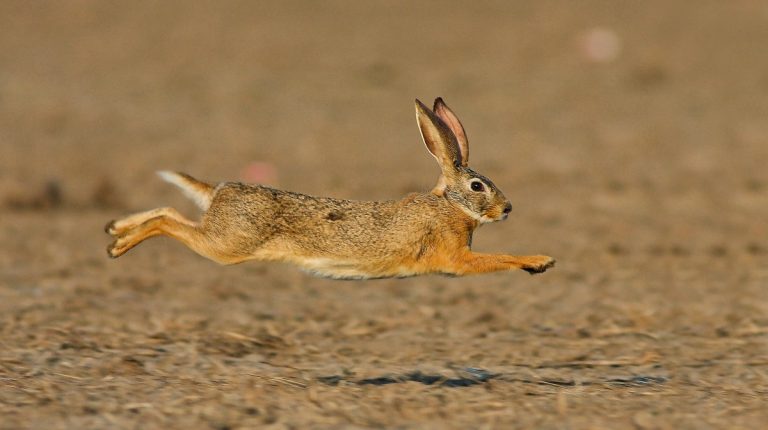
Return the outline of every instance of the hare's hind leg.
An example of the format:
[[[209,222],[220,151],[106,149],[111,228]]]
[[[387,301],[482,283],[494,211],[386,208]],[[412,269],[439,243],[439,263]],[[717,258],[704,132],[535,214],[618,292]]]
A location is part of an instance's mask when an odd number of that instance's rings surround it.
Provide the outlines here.
[[[462,275],[485,273],[499,271],[519,269],[524,270],[531,274],[541,273],[554,266],[555,261],[552,257],[538,255],[534,256],[519,256],[492,254],[485,254],[475,253],[468,251],[462,255],[454,265],[453,270],[455,274]]]
[[[117,238],[106,250],[111,258],[117,258],[146,239],[160,235],[164,235],[178,240],[200,255],[223,264],[229,264],[241,261],[242,260],[221,251],[220,247],[200,225],[187,219],[172,208],[160,208],[129,216],[111,223],[107,225],[106,231]]]
[[[107,224],[105,231],[117,239],[107,249],[109,256],[113,258],[117,258],[144,240],[157,235],[164,234],[166,230],[176,232],[180,230],[186,230],[191,231],[197,229],[197,223],[190,221],[173,208],[163,207],[135,214],[113,221]]]

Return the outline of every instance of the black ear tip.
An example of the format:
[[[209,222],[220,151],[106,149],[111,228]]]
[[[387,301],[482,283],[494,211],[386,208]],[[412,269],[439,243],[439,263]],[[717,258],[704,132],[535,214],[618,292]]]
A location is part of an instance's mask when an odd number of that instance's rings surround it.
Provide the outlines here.
[[[442,98],[443,97],[437,97],[434,102],[434,108],[433,110],[438,108],[438,106],[445,105],[445,103]]]

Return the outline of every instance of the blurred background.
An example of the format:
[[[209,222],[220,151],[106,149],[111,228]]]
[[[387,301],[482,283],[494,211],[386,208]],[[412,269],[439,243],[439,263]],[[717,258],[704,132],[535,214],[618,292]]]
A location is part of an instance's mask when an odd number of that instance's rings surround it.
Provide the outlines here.
[[[251,334],[266,330],[292,346],[270,352],[290,361],[313,361],[312,370],[343,364],[361,373],[375,369],[456,360],[491,367],[511,362],[557,359],[558,354],[610,358],[653,352],[651,362],[668,367],[683,359],[766,357],[768,254],[768,55],[768,5],[762,1],[600,1],[358,2],[348,1],[102,2],[77,0],[62,2],[0,1],[0,293],[10,348],[57,350],[53,339],[32,348],[25,334],[56,326],[59,334],[90,326],[95,344],[118,333],[139,336],[180,326],[194,337],[238,324]],[[480,251],[553,255],[559,266],[537,278],[514,272],[466,279],[426,278],[347,283],[311,278],[290,267],[257,263],[220,268],[167,239],[149,241],[115,262],[106,259],[103,224],[128,212],[171,205],[192,216],[195,207],[153,174],[160,169],[180,170],[212,182],[228,180],[259,182],[308,194],[354,199],[391,199],[432,188],[440,171],[420,140],[413,113],[413,98],[429,102],[441,95],[462,120],[470,138],[472,167],[494,180],[516,207],[509,221],[480,228],[473,245]],[[476,343],[479,333],[493,341],[523,339],[515,351]],[[360,342],[344,355],[334,335],[348,329]],[[610,336],[626,333],[651,333],[640,343]],[[738,378],[721,368],[707,382]],[[89,369],[67,370],[87,379]],[[539,339],[552,336],[549,350]],[[407,346],[392,352],[392,342]],[[440,349],[428,346],[439,337]]]

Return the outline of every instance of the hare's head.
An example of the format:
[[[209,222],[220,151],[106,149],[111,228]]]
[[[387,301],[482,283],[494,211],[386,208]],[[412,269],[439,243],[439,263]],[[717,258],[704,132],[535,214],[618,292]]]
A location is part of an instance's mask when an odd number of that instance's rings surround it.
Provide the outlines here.
[[[456,116],[441,99],[437,97],[432,111],[416,99],[416,116],[423,140],[429,151],[437,160],[442,170],[438,183],[432,192],[444,197],[459,207],[468,215],[481,223],[505,220],[512,208],[511,204],[491,180],[468,167],[468,140],[463,127]]]

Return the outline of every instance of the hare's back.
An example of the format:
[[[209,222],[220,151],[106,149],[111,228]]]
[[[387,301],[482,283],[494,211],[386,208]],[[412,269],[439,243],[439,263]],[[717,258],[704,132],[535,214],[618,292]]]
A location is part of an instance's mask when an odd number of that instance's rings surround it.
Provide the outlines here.
[[[355,201],[316,197],[303,194],[280,190],[264,186],[239,183],[224,183],[218,186],[209,209],[204,215],[203,223],[226,231],[243,232],[251,236],[258,236],[261,240],[278,235],[300,238],[335,235],[356,234],[358,230],[370,230],[377,225],[386,228],[392,218],[386,202]]]

